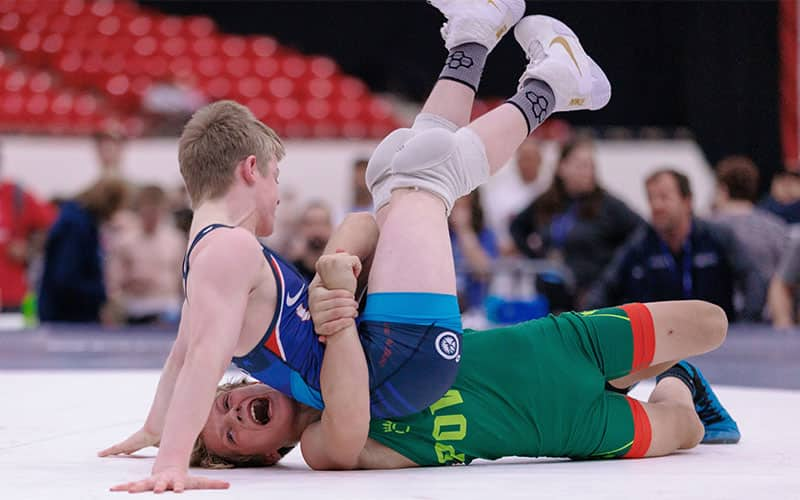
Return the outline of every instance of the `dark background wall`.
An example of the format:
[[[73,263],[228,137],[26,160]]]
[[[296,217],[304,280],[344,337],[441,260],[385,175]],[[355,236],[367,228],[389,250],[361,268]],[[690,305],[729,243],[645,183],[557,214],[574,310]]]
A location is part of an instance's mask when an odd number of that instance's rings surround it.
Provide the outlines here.
[[[781,162],[779,127],[777,2],[661,2],[553,1],[549,2],[528,2],[527,14],[542,13],[561,18],[578,33],[583,44],[604,69],[612,82],[613,96],[609,106],[597,113],[574,113],[562,117],[577,125],[592,125],[687,127],[693,132],[712,163],[728,153],[750,154],[762,168],[765,183]],[[423,1],[327,1],[201,2],[144,0],[140,3],[166,13],[210,15],[224,32],[245,34],[265,33],[302,52],[328,55],[337,60],[344,70],[365,80],[373,90],[394,92],[415,100],[423,99],[441,67],[445,53],[438,31],[443,18]],[[511,36],[505,38],[489,59],[480,90],[480,96],[506,96],[513,92],[523,65],[523,54]]]

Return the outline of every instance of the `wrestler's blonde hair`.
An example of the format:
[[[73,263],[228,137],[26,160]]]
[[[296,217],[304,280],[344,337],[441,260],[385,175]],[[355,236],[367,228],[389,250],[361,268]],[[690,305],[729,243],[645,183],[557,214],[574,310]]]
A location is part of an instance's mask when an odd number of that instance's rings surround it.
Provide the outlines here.
[[[269,462],[264,456],[249,456],[225,457],[212,452],[208,449],[201,436],[198,436],[193,447],[190,458],[190,466],[211,469],[220,469],[254,467],[263,467],[273,465],[278,462]],[[216,392],[215,397],[239,388],[256,383],[256,382],[249,381],[245,378],[241,378],[236,380],[218,385]],[[282,448],[278,450],[281,459],[292,450],[294,446]]]
[[[212,103],[198,110],[187,123],[179,140],[179,166],[188,192],[194,206],[207,199],[212,199],[222,195],[227,191],[234,179],[233,174],[236,166],[250,155],[255,155],[260,173],[265,176],[268,172],[268,165],[271,160],[280,161],[285,155],[285,148],[279,136],[270,128],[258,120],[247,107],[232,101],[224,100]]]

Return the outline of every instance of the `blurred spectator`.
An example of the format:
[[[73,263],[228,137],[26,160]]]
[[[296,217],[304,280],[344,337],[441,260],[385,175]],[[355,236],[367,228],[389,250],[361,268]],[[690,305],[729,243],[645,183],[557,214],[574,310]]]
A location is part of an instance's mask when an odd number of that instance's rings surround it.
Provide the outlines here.
[[[0,311],[6,312],[19,311],[24,298],[29,289],[27,274],[29,262],[41,251],[45,233],[55,219],[56,211],[50,204],[39,200],[16,183],[0,179]]]
[[[174,225],[187,239],[189,234],[193,217],[193,212],[191,207],[191,203],[186,186],[182,184],[170,193],[168,197],[169,210],[172,214]]]
[[[492,230],[486,227],[484,220],[484,215],[479,191],[477,190],[456,201],[449,219],[450,232],[457,282],[459,303],[463,312],[482,307],[487,294],[493,263],[499,253],[495,236]]]
[[[315,268],[316,262],[322,254],[333,231],[333,225],[331,209],[322,201],[313,201],[307,204],[300,217],[297,230],[298,236],[294,243],[293,263],[298,270],[307,280],[311,281],[316,273]]]
[[[774,175],[771,185],[770,194],[758,204],[760,207],[775,214],[790,224],[796,224],[800,223],[800,172],[782,171]]]
[[[515,254],[517,250],[509,230],[512,221],[517,214],[532,202],[541,191],[536,182],[540,175],[542,160],[541,142],[533,136],[529,136],[518,148],[515,156],[516,162],[516,168],[510,169],[510,175],[506,176],[507,181],[498,186],[495,180],[491,190],[485,189],[485,211],[489,225],[497,237],[501,253],[505,255]]]
[[[598,279],[614,252],[639,225],[643,223],[642,219],[623,202],[608,193],[597,184],[593,144],[584,139],[567,144],[563,147],[551,187],[525,209],[512,221],[510,231],[518,250],[530,258],[546,258],[556,261],[562,261],[574,273],[579,297]]]
[[[353,194],[352,203],[348,211],[351,212],[373,212],[373,204],[372,197],[366,184],[365,175],[368,163],[368,159],[362,158],[354,161],[352,172],[352,184]]]
[[[772,279],[769,290],[768,305],[773,325],[776,329],[787,329],[797,324],[797,317],[798,289],[800,289],[800,239],[795,239],[789,247],[782,260],[776,273]]]
[[[783,220],[771,213],[753,206],[758,194],[759,176],[758,169],[749,158],[741,156],[734,156],[722,159],[716,167],[717,187],[715,206],[715,213],[711,220],[727,227],[732,230],[738,241],[745,249],[766,280],[772,277],[789,241],[788,227]]]
[[[103,251],[100,241],[100,225],[111,218],[124,203],[127,189],[125,183],[113,176],[104,176],[74,200],[63,203],[58,217],[48,235],[45,247],[45,261],[39,297],[39,317],[43,321],[94,322],[99,321],[101,308],[106,301],[106,292],[103,268]]]
[[[298,226],[302,208],[300,204],[298,194],[292,189],[288,187],[281,190],[280,198],[280,202],[276,212],[276,216],[273,233],[267,237],[260,238],[263,244],[267,245],[270,249],[282,255],[285,255],[289,260],[293,259],[293,255],[299,252],[297,241],[301,239],[298,236]]]
[[[692,212],[692,196],[688,177],[674,170],[659,170],[646,179],[646,188],[652,214],[652,225],[640,228],[617,253],[601,279],[588,295],[586,307],[595,308],[624,302],[643,302],[684,299],[702,299],[716,304],[723,308],[730,319],[734,319],[734,284],[740,285],[745,301],[741,319],[760,320],[766,292],[766,282],[730,230],[722,226],[694,218]]]
[[[135,198],[134,209],[138,217],[137,224],[119,235],[119,239],[110,243],[107,249],[108,259],[108,291],[111,302],[121,310],[124,321],[129,324],[140,324],[153,323],[178,318],[182,298],[181,267],[187,243],[186,237],[173,225],[166,194],[160,187],[152,185],[141,188]]]
[[[101,169],[100,176],[110,175],[114,175],[118,176],[122,175],[121,166],[122,153],[124,148],[124,137],[116,129],[112,128],[102,132],[95,134],[94,139],[95,148]]]

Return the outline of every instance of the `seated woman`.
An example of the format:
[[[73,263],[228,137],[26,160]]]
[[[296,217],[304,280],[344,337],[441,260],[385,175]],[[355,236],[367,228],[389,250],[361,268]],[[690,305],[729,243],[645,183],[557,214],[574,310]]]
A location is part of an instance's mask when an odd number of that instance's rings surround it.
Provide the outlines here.
[[[510,232],[518,249],[522,254],[532,258],[546,258],[564,262],[575,276],[578,296],[574,304],[579,304],[581,295],[601,274],[617,247],[621,245],[643,220],[623,202],[605,191],[597,182],[593,144],[585,138],[563,145],[551,187],[518,215],[511,223]]]

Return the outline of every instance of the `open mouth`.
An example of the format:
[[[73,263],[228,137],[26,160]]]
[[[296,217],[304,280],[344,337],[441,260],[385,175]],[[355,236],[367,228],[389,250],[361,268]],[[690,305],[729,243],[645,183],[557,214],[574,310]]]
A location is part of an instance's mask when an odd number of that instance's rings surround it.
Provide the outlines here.
[[[270,409],[270,404],[268,398],[257,398],[252,401],[250,405],[250,410],[251,416],[256,423],[260,425],[266,425],[271,420]]]

